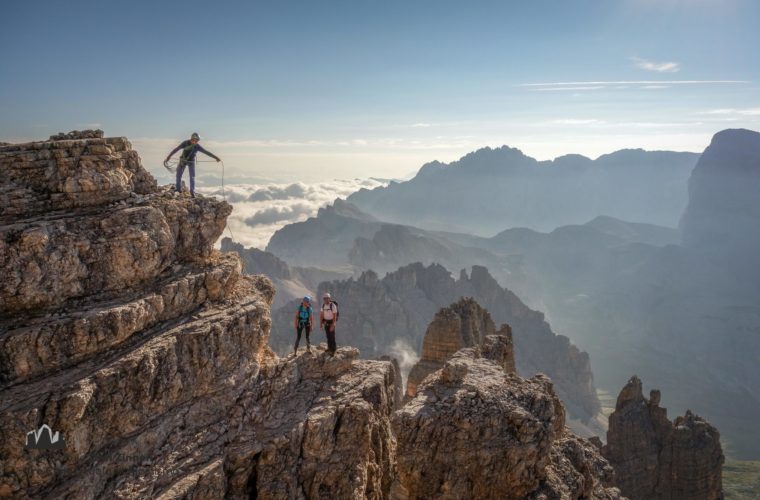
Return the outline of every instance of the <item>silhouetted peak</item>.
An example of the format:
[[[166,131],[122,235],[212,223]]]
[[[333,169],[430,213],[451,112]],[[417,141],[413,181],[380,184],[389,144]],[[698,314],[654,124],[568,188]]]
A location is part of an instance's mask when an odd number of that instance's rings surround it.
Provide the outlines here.
[[[362,211],[354,205],[342,199],[336,199],[333,204],[319,209],[317,217],[323,217],[331,215],[345,217],[365,221],[377,221],[376,218]]]
[[[438,171],[445,167],[445,164],[436,160],[425,164],[420,168],[415,177],[422,177]]]

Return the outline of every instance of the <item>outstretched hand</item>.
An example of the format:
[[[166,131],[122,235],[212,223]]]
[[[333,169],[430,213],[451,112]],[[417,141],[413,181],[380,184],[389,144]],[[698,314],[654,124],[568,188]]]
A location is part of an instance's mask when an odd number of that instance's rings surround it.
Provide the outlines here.
[[[216,161],[218,163],[222,160],[219,158],[217,158]]]

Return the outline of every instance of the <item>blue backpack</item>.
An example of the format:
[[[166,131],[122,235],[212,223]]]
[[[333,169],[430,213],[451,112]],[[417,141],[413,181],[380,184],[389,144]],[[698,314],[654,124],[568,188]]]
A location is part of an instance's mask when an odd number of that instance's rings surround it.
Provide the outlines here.
[[[310,318],[312,314],[312,310],[311,306],[310,306],[306,308],[301,304],[298,309],[299,321],[301,323],[308,323]]]

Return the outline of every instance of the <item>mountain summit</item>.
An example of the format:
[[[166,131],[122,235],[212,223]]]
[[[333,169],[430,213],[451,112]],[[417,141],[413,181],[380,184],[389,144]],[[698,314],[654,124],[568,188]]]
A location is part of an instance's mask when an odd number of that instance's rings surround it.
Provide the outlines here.
[[[510,227],[523,227],[545,231],[564,225],[581,223],[603,214],[626,220],[675,227],[687,201],[687,179],[698,158],[698,154],[628,149],[601,156],[595,161],[580,155],[566,155],[551,161],[538,161],[513,148],[504,146],[496,149],[484,148],[468,154],[457,161],[447,164],[436,162],[425,164],[413,179],[372,190],[361,190],[347,199],[363,211],[385,221],[411,225],[426,229],[452,231],[489,236]]]

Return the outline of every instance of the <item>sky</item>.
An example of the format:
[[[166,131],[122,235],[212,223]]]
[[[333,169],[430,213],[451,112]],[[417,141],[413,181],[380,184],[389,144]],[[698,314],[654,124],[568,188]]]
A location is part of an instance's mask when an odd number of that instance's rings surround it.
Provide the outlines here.
[[[593,157],[626,147],[702,152],[715,132],[736,126],[760,130],[760,2],[748,0],[587,0],[511,2],[387,1],[104,2],[15,0],[3,4],[4,27],[0,32],[0,141],[43,139],[55,132],[98,127],[109,136],[128,136],[150,170],[160,174],[162,157],[176,144],[196,130],[203,137],[202,144],[225,160],[226,175],[243,182],[314,182],[326,179],[404,178],[430,160],[452,161],[479,147],[509,145],[541,160],[573,152]],[[209,162],[199,168],[210,178],[218,176],[218,165]]]

